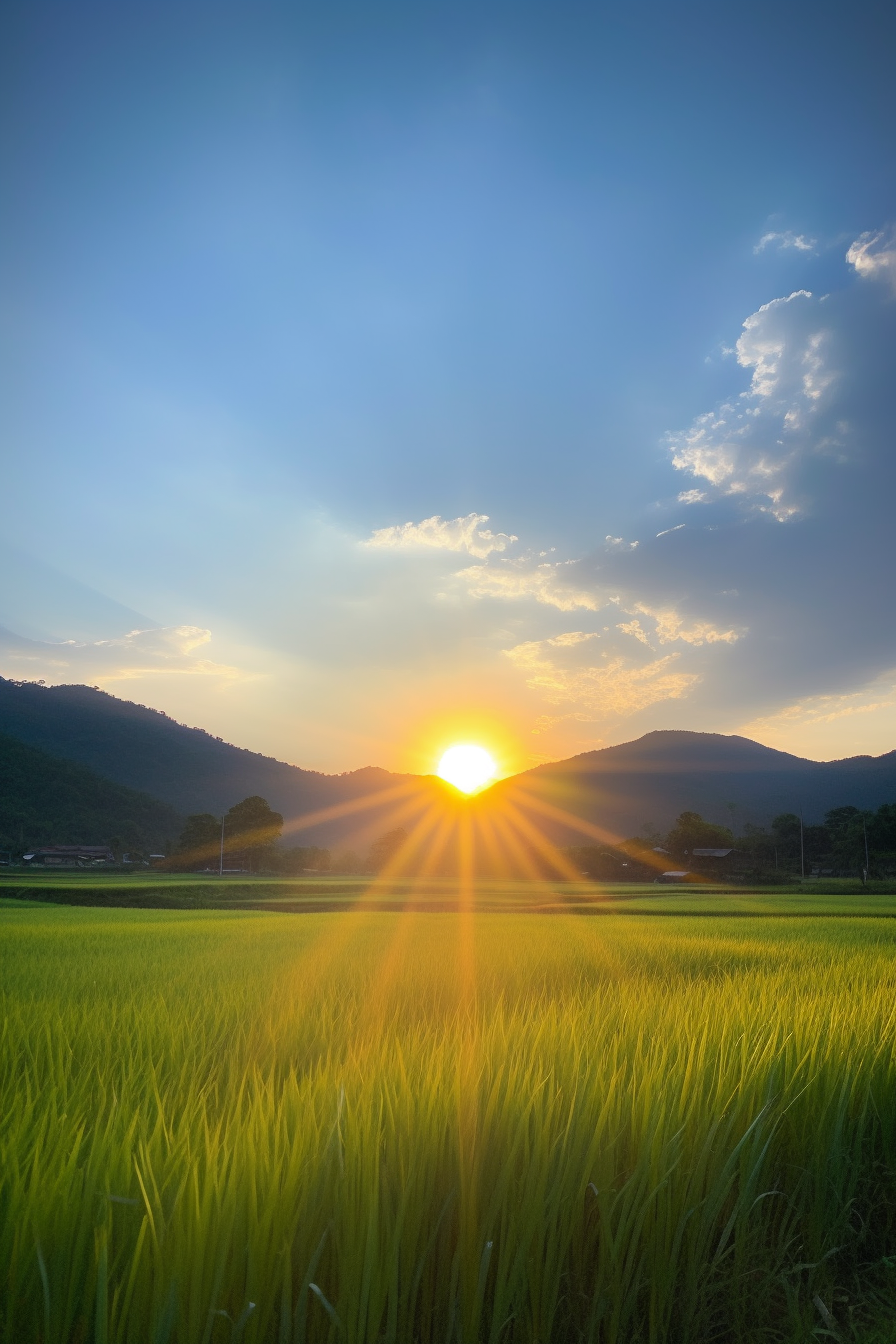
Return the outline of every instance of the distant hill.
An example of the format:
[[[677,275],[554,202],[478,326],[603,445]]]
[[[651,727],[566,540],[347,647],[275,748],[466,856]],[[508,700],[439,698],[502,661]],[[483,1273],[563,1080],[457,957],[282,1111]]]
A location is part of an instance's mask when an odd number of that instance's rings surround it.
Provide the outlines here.
[[[641,833],[651,826],[665,832],[680,812],[690,810],[739,831],[745,823],[765,824],[777,813],[802,811],[807,823],[820,821],[827,810],[845,804],[869,809],[896,800],[896,750],[879,757],[860,756],[832,762],[815,762],[769,748],[744,737],[682,731],[655,731],[629,742],[538,767],[495,785],[492,796],[514,795],[521,804],[528,798],[571,812],[623,837]],[[543,828],[559,843],[581,842],[581,834],[541,812]]]
[[[125,849],[165,852],[181,831],[183,820],[173,808],[145,794],[108,780],[75,763],[59,759],[5,735],[0,735],[0,848],[21,854],[24,847],[48,844],[114,844]]]
[[[365,848],[373,838],[396,825],[410,829],[431,801],[452,791],[434,776],[402,775],[371,767],[335,776],[312,772],[226,743],[200,729],[183,726],[162,713],[82,685],[46,687],[0,679],[0,731],[45,752],[81,764],[110,780],[161,799],[178,813],[223,812],[248,795],[259,794],[286,818],[285,843]],[[538,767],[497,784],[473,801],[473,810],[510,797],[557,843],[582,843],[582,833],[538,808],[562,808],[620,838],[642,833],[650,826],[665,832],[682,810],[694,810],[737,831],[746,823],[765,824],[777,813],[803,811],[807,822],[820,821],[827,809],[846,804],[870,808],[896,800],[896,752],[825,763],[812,762],[736,736],[661,730],[629,742]]]
[[[228,744],[200,729],[187,727],[157,711],[82,685],[45,686],[0,678],[0,732],[51,754],[78,763],[118,783],[159,798],[181,814],[208,812],[220,815],[246,796],[261,795],[286,819],[285,843],[326,845],[347,844],[362,846],[393,824],[396,795],[402,810],[401,825],[416,816],[441,783],[432,777],[401,775],[371,767],[339,775],[327,775],[307,770]],[[292,833],[288,824],[311,813],[335,810],[338,815]],[[373,803],[352,811],[353,803]]]

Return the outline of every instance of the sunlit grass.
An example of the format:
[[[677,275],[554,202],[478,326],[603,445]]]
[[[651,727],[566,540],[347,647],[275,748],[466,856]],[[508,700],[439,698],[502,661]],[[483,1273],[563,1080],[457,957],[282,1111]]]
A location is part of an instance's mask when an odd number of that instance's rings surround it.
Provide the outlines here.
[[[848,1338],[856,1323],[893,1314],[896,1240],[896,928],[891,921],[775,921],[353,913],[296,917],[259,914],[5,908],[2,917],[3,1103],[0,1203],[4,1341],[213,1344],[218,1341],[629,1341],[815,1338],[831,1311]]]

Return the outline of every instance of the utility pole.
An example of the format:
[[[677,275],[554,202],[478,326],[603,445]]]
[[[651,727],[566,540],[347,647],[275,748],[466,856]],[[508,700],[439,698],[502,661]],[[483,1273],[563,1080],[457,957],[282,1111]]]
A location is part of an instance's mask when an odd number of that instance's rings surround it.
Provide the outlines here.
[[[870,864],[868,842],[866,822],[865,816],[863,814],[863,831],[865,855],[865,860],[864,881],[863,885],[867,883],[870,870]]]
[[[219,870],[219,876],[223,877],[224,849],[224,839],[225,817],[222,813],[220,847]]]
[[[805,875],[804,835],[803,818],[802,808],[801,807],[800,816],[800,841],[801,863],[801,881],[804,881]]]

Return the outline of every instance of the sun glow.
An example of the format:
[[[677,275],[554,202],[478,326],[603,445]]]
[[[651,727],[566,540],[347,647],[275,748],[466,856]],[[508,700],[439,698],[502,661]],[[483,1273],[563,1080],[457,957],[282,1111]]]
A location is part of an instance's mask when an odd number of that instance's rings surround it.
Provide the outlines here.
[[[470,744],[456,744],[445,751],[439,762],[437,774],[463,792],[472,793],[480,789],[493,779],[496,773],[496,765],[490,754],[481,746]]]

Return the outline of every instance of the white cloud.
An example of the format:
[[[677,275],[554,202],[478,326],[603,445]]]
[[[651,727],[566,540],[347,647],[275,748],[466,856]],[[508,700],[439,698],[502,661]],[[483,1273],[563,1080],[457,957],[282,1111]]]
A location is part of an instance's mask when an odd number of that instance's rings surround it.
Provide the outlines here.
[[[641,625],[639,620],[636,618],[629,622],[617,624],[616,628],[623,632],[633,637],[646,646],[651,647],[648,635]]]
[[[205,659],[187,661],[179,665],[146,664],[142,665],[126,665],[100,670],[95,673],[96,683],[102,686],[120,681],[141,680],[163,676],[194,676],[218,678],[227,681],[242,681],[254,679],[239,668]]]
[[[117,639],[95,641],[93,648],[119,648],[165,659],[183,657],[211,640],[211,631],[205,628],[189,625],[180,625],[173,627],[160,627],[145,629],[136,629]]]
[[[846,254],[846,259],[861,277],[886,281],[896,292],[896,232],[886,232],[882,230],[877,232],[865,232],[852,243]]]
[[[596,632],[584,632],[577,631],[573,632],[566,632],[541,642],[547,646],[556,647],[572,647],[599,637]]]
[[[246,680],[247,674],[238,668],[210,660],[192,657],[193,651],[211,641],[211,631],[198,626],[180,625],[133,630],[118,638],[84,642],[72,640],[56,643],[26,640],[8,632],[4,633],[0,649],[4,665],[13,676],[26,665],[30,676],[42,675],[53,683],[76,679],[99,685],[162,676],[195,676],[221,678],[226,681]]]
[[[601,663],[585,667],[564,665],[553,651],[558,648],[558,640],[527,641],[504,651],[512,663],[525,674],[527,686],[540,692],[551,705],[570,704],[575,706],[575,717],[583,721],[598,721],[609,715],[625,717],[662,701],[682,698],[701,678],[696,674],[673,670],[679,654],[672,654],[639,666],[620,656],[607,655]]]
[[[568,562],[542,564],[532,568],[524,568],[511,564],[504,564],[499,567],[473,566],[459,572],[456,577],[465,581],[471,596],[478,598],[488,597],[515,600],[526,598],[567,611],[578,609],[596,610],[602,605],[595,593],[564,580]]]
[[[707,644],[724,643],[731,644],[737,642],[739,635],[734,629],[720,630],[709,621],[700,621],[689,626],[685,626],[684,619],[672,608],[656,610],[638,602],[633,609],[639,613],[654,620],[655,624],[655,636],[659,643],[663,644],[680,641],[696,646]]]
[[[697,489],[691,489],[689,490],[680,492],[677,497],[678,502],[688,504],[707,502],[709,497],[705,492]]]
[[[849,289],[820,297],[802,289],[766,304],[745,320],[736,348],[738,363],[751,374],[750,387],[739,396],[696,418],[687,430],[668,436],[674,466],[714,488],[680,492],[680,503],[703,502],[711,496],[740,496],[748,507],[762,511],[783,522],[807,512],[813,503],[805,487],[808,464],[823,457],[842,464],[852,459],[861,438],[852,416],[867,413],[862,403],[853,403],[847,416],[840,408],[848,402],[846,387],[863,373],[857,361],[877,358],[875,351],[859,352],[876,326],[871,308]],[[896,290],[896,233],[882,231],[864,233],[851,244],[845,257],[858,275]],[[796,235],[768,235],[761,242],[791,238],[787,245],[797,247]]]
[[[878,754],[896,742],[896,668],[857,691],[805,697],[771,714],[757,717],[737,730],[771,746],[819,759],[841,758],[862,753]]]
[[[779,250],[792,249],[803,252],[811,252],[817,247],[817,240],[788,230],[786,231],[770,231],[763,235],[753,249],[755,254],[759,254],[770,246],[774,246]]]
[[[416,523],[411,522],[375,530],[363,546],[375,549],[405,550],[436,549],[467,553],[482,560],[494,552],[502,552],[519,539],[514,535],[493,532],[480,526],[489,521],[489,515],[471,514],[451,520],[445,520],[436,515]]]
[[[828,315],[822,301],[803,289],[785,298],[773,300],[746,319],[736,348],[739,365],[752,371],[750,387],[740,397],[698,417],[687,431],[669,436],[673,465],[709,483],[723,494],[746,496],[755,506],[784,522],[802,509],[789,489],[794,461],[821,446],[817,425],[840,373],[832,361]],[[842,448],[838,440],[828,437],[827,449]],[[695,492],[683,492],[688,503],[695,499]]]
[[[728,644],[736,643],[741,634],[733,629],[721,630],[708,621],[701,621],[688,625],[674,608],[653,609],[640,602],[634,604],[632,611],[651,620],[655,624],[652,632],[645,630],[637,616],[629,622],[617,624],[616,628],[633,637],[648,647],[652,647],[651,638],[661,645],[679,641],[694,646],[723,643]]]

